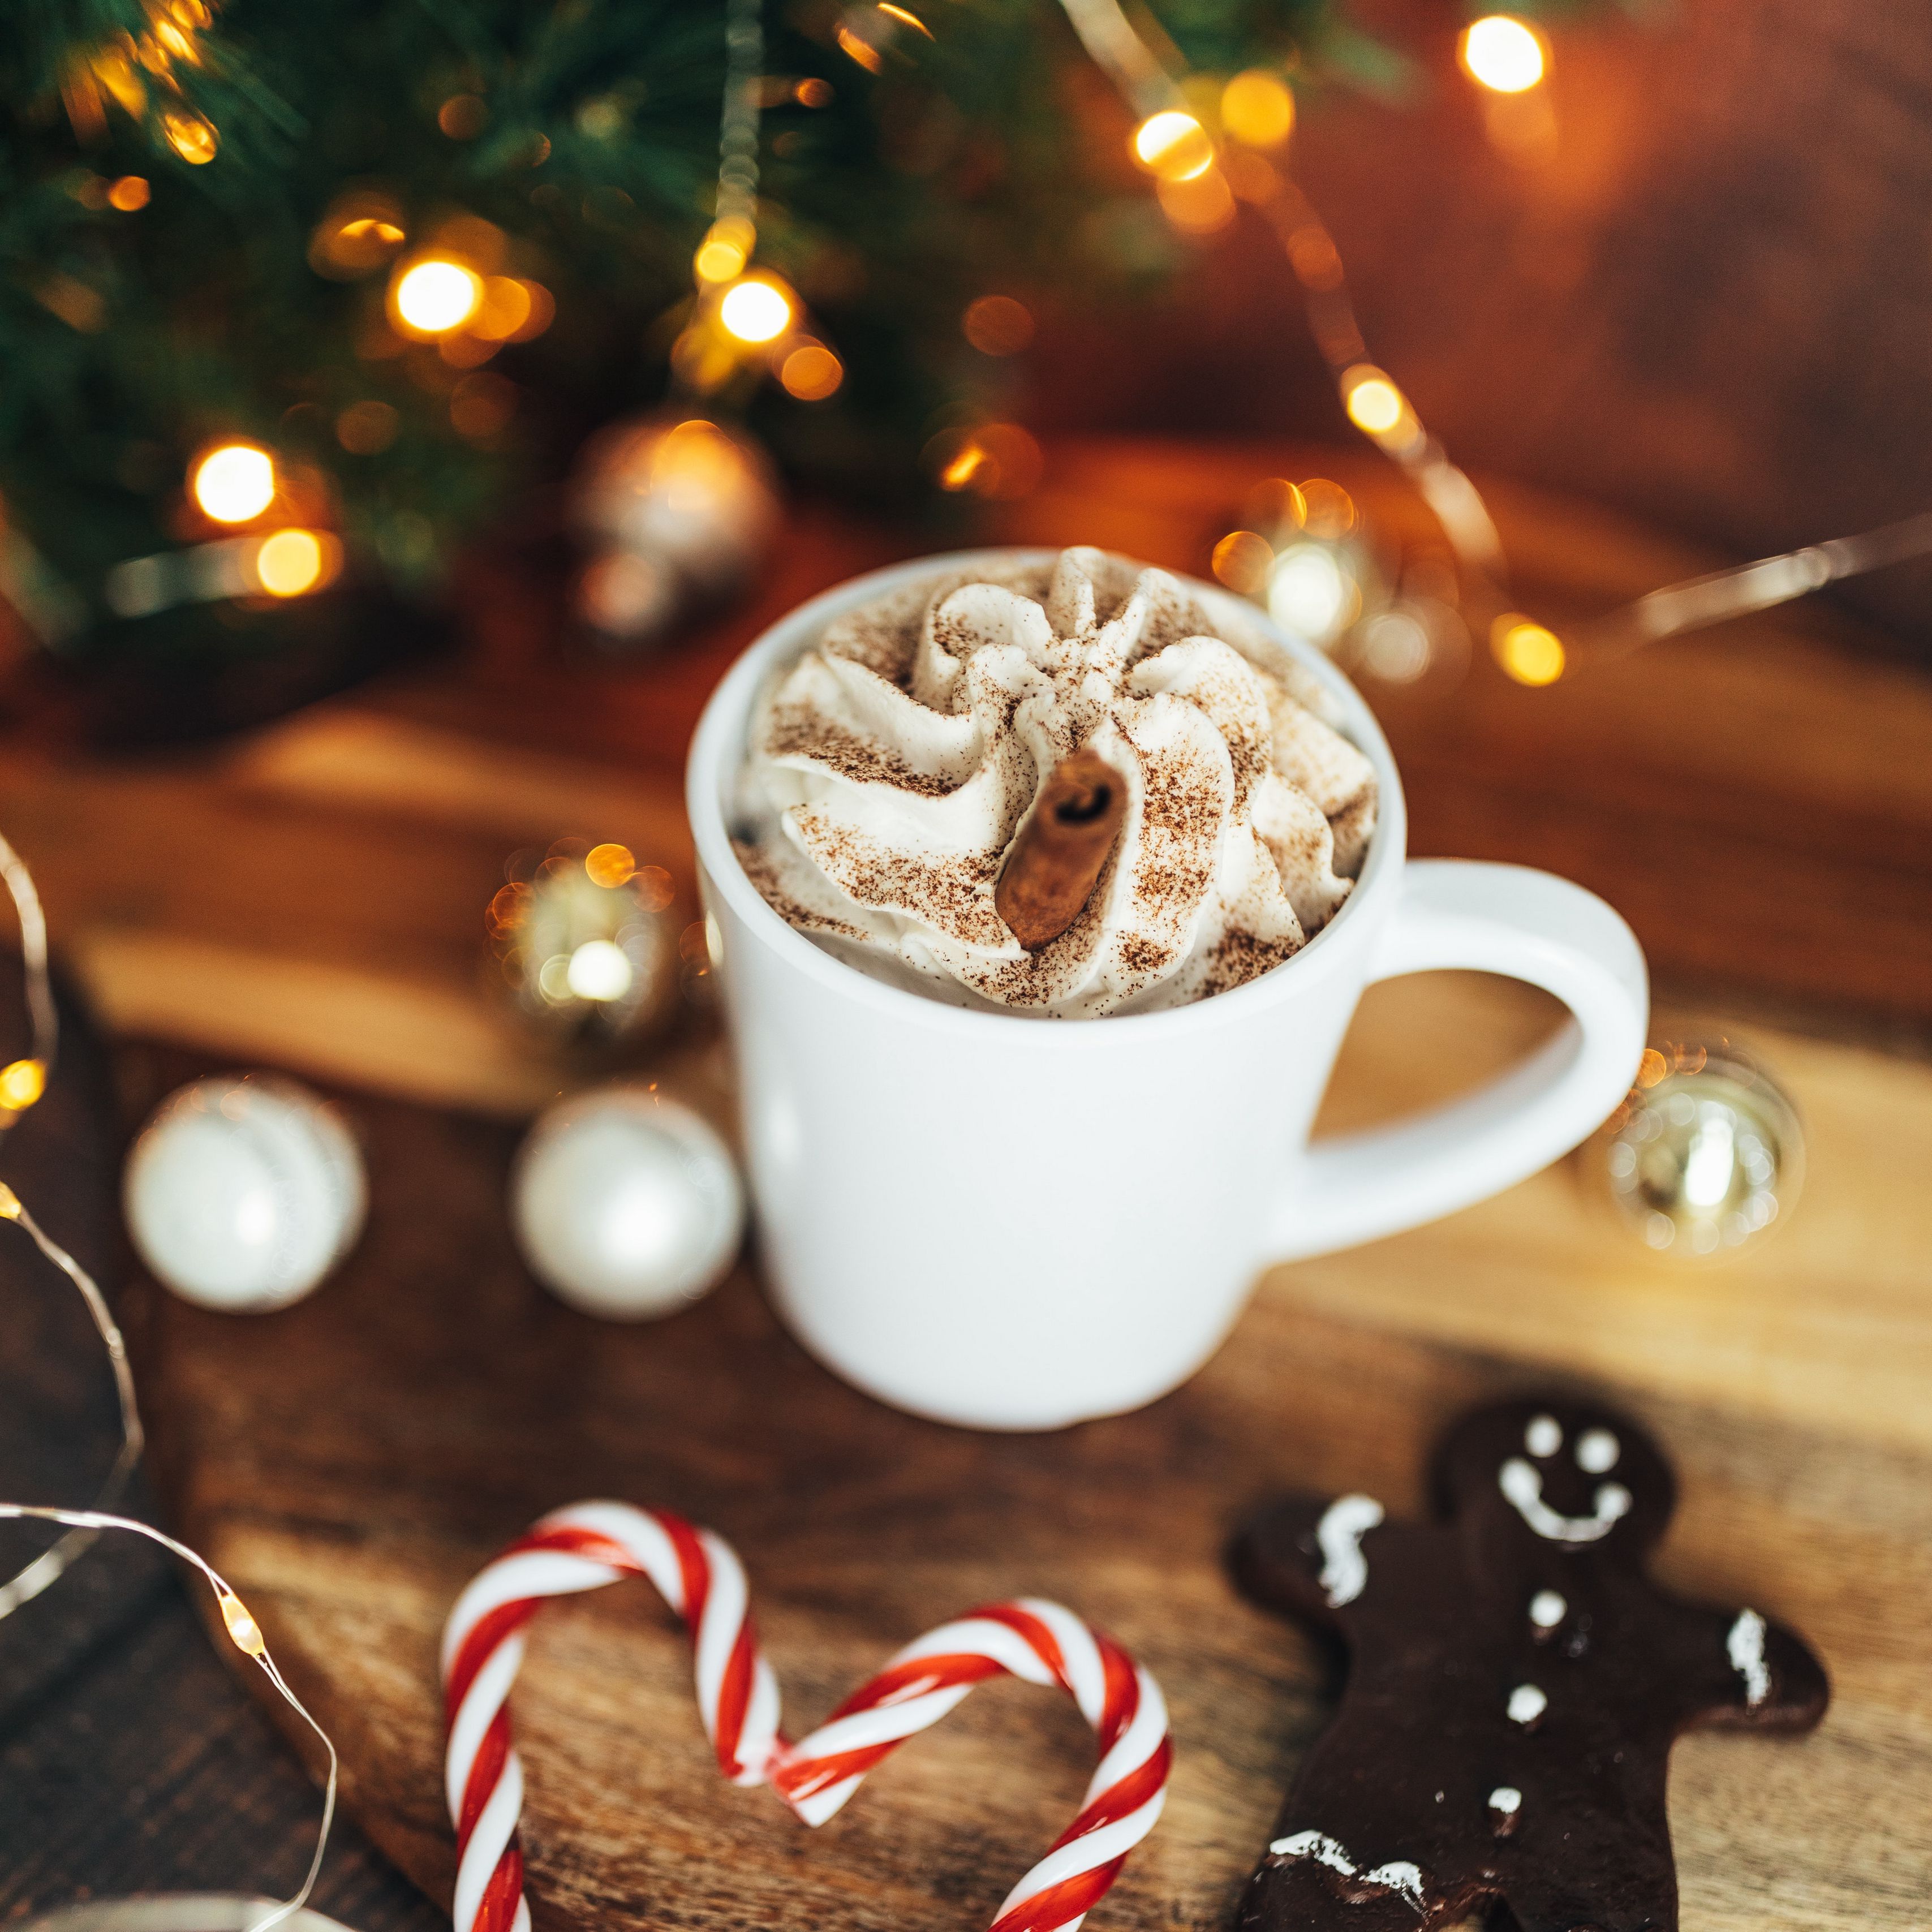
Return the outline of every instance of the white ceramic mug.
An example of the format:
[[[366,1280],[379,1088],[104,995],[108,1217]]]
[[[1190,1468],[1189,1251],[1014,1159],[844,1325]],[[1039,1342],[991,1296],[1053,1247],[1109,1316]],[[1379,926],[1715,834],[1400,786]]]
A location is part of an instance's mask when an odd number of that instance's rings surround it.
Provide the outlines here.
[[[745,1146],[764,1266],[777,1309],[808,1349],[866,1391],[916,1413],[984,1428],[1048,1428],[1138,1406],[1179,1384],[1222,1342],[1266,1264],[1339,1250],[1430,1220],[1499,1191],[1549,1163],[1590,1133],[1626,1093],[1642,1048],[1648,1010],[1646,964],[1629,927],[1602,900],[1552,874],[1502,865],[1406,859],[1406,802],[1389,748],[1366,703],[1319,651],[1282,640],[1340,701],[1343,730],[1376,766],[1379,821],[1355,890],[1334,919],[1294,958],[1238,988],[1172,1010],[1069,1022],[962,1009],[879,982],[820,949],[773,910],[742,872],[729,839],[730,799],[755,691],[774,664],[796,656],[840,611],[914,580],[972,564],[969,555],[921,560],[844,584],[791,613],[751,646],[720,685],[699,724],[687,770],[688,802],[736,1054]],[[1310,1129],[1359,995],[1371,982],[1440,968],[1492,971],[1547,988],[1574,1017],[1546,1046],[1474,1096],[1416,1118],[1309,1146]],[[1226,593],[1191,585],[1212,606]]]

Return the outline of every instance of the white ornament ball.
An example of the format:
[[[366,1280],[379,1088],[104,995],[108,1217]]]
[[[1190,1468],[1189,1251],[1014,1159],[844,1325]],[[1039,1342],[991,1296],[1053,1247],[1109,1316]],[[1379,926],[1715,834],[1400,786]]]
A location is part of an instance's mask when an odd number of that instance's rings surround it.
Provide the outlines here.
[[[335,1108],[300,1084],[273,1076],[206,1078],[179,1089],[154,1112],[136,1140],[124,1173],[124,1209],[134,1244],[151,1272],[179,1295],[202,1306],[233,1312],[260,1312],[286,1306],[310,1292],[346,1253],[362,1231],[368,1198],[364,1167],[358,1147]]]
[[[614,1319],[663,1317],[692,1304],[717,1284],[736,1258],[745,1220],[743,1192],[731,1154],[719,1136],[694,1112],[635,1085],[617,1084],[592,1090],[556,1104],[538,1118],[519,1150],[510,1184],[511,1220],[518,1244],[532,1272],[564,1301],[584,1312]]]

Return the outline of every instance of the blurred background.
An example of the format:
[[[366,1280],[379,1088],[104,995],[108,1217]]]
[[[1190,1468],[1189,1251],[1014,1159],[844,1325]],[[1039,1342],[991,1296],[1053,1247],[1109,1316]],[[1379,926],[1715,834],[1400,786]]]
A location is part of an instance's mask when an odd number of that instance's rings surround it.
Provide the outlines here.
[[[1915,514],[1926,502],[1923,94],[1932,58],[1880,9],[1771,0],[1564,4],[1498,16],[1419,0],[1178,0],[1155,14],[1109,0],[691,4],[418,7],[400,0],[303,10],[247,0],[30,0],[0,76],[8,115],[0,161],[0,584],[28,705],[76,690],[96,736],[166,738],[248,722],[460,632],[479,558],[518,561],[571,636],[609,650],[661,650],[758,578],[782,538],[782,501],[847,510],[910,549],[960,541],[1035,490],[1056,445],[1095,433],[1380,446],[1415,478],[1444,460],[1570,494],[1737,557],[1782,551]],[[1445,572],[1425,558],[1409,586],[1483,638],[1509,610],[1508,562],[1450,518]],[[1907,562],[1833,591],[1877,620],[1870,648],[1922,651],[1926,566]],[[1270,525],[1220,574],[1258,596],[1302,504],[1236,494],[1203,517]],[[1329,643],[1402,597],[1404,562],[1386,589],[1348,581]]]

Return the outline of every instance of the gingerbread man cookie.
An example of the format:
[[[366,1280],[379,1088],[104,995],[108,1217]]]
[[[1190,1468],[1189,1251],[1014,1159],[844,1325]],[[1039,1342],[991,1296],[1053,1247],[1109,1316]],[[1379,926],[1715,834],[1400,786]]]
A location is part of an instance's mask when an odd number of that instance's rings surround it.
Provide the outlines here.
[[[1642,1566],[1674,1507],[1675,1480],[1656,1446],[1628,1420],[1555,1400],[1501,1404],[1468,1415],[1444,1438],[1434,1467],[1442,1521],[1394,1524],[1369,1496],[1282,1502],[1254,1522],[1237,1546],[1237,1571],[1252,1596],[1339,1634],[1348,1653],[1348,1677],[1336,1717],[1306,1757],[1238,1921],[1241,1932],[1424,1932],[1502,1903],[1522,1932],[1676,1932],[1678,1907],[1666,1804],[1666,1760],[1674,1738],[1700,1724],[1800,1732],[1820,1722],[1829,1695],[1823,1670],[1802,1640],[1753,1610],[1712,1610],[1673,1598],[1646,1579]]]

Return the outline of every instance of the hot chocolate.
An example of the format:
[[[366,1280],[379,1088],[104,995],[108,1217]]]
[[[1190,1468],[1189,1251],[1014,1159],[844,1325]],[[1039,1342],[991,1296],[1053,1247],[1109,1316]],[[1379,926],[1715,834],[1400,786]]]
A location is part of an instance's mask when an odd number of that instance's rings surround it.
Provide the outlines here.
[[[792,925],[860,969],[953,1003],[1070,1018],[1174,1006],[1240,986],[1290,957],[1331,918],[1349,892],[1376,824],[1376,784],[1370,762],[1334,727],[1329,694],[1259,628],[1228,606],[1207,604],[1165,573],[1092,549],[1070,549],[1048,563],[1016,560],[946,574],[849,611],[766,686],[754,710],[736,794],[735,845],[748,877]]]

